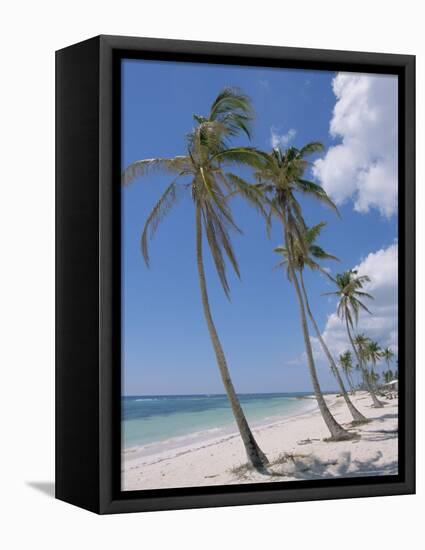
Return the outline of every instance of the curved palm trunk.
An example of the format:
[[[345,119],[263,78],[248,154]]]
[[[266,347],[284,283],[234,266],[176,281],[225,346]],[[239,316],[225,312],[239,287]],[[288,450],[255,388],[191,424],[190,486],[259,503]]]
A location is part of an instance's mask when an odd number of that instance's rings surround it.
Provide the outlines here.
[[[284,222],[284,232],[287,250],[288,250],[288,265],[291,279],[294,285],[298,302],[302,329],[307,357],[307,362],[315,396],[322,416],[325,423],[331,434],[331,440],[338,440],[351,439],[353,436],[342,427],[335,419],[331,413],[322,394],[314,362],[313,355],[304,306],[300,288],[292,262],[292,250],[289,241],[288,230]]]
[[[268,465],[268,460],[257,444],[249,426],[239,401],[232,382],[224,354],[211,314],[207,290],[206,281],[203,263],[201,212],[199,206],[196,206],[196,249],[197,263],[201,295],[204,313],[207,323],[209,333],[214,350],[221,377],[245,448],[249,462],[259,471],[264,471],[266,463]]]
[[[307,312],[312,323],[322,348],[329,362],[330,368],[336,379],[341,392],[353,419],[357,423],[366,423],[368,420],[354,405],[350,399],[346,390],[337,366],[329,349],[322,337],[321,333],[311,310],[309,303],[307,294],[304,283],[302,271],[300,271],[300,277],[301,285]]]
[[[363,375],[363,378],[367,388],[367,390],[370,394],[372,398],[373,404],[374,407],[379,408],[383,407],[383,405],[378,399],[370,383],[369,379],[368,374],[365,368],[362,360],[355,346],[351,333],[347,317],[346,318],[346,327],[349,339],[354,352]]]

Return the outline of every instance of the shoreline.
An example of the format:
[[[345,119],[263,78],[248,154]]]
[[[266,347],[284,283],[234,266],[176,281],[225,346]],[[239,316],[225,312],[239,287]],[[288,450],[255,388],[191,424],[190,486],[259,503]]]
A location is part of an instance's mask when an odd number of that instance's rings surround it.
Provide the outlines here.
[[[329,394],[324,397],[337,421],[345,427],[358,434],[361,438],[344,442],[324,442],[329,434],[315,402],[312,409],[279,418],[266,424],[252,424],[252,430],[259,444],[270,460],[269,475],[260,474],[246,467],[246,456],[239,436],[232,425],[232,432],[215,437],[191,441],[186,444],[168,448],[146,455],[146,445],[126,449],[122,454],[122,480],[123,490],[140,490],[147,489],[252,483],[301,479],[315,479],[327,477],[351,477],[355,475],[389,475],[397,470],[397,426],[398,404],[397,400],[388,401],[383,409],[375,409],[370,406],[370,399],[366,392],[356,392],[352,399],[357,408],[371,419],[370,423],[352,428],[348,426],[351,419],[342,397],[337,394]],[[184,435],[181,440],[188,439]]]
[[[189,446],[194,450],[210,444],[216,443],[240,436],[234,421],[226,425],[207,428],[181,435],[173,436],[165,439],[138,445],[132,445],[124,449],[121,453],[123,459],[131,455],[135,455],[141,458],[148,458],[159,453],[176,452]],[[302,398],[305,402],[300,410],[286,414],[280,414],[268,416],[249,423],[252,430],[259,430],[268,428],[282,423],[293,417],[298,417],[313,412],[319,408],[313,394]],[[158,452],[152,452],[151,448],[163,448]],[[215,433],[220,433],[220,435],[212,435]],[[336,393],[331,395],[336,398]],[[310,402],[314,399],[314,403]]]

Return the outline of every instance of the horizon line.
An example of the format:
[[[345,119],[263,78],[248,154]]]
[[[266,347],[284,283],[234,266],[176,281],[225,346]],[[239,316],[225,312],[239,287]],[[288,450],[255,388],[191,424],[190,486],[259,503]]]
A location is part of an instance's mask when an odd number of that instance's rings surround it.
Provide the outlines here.
[[[217,393],[212,392],[208,393],[164,393],[134,394],[121,394],[121,397],[164,397],[203,396],[207,397],[212,396],[226,396],[226,393]],[[293,390],[295,391],[255,392],[236,392],[236,394],[240,396],[247,395],[278,395],[283,394],[304,393],[314,395],[314,390]],[[322,393],[341,393],[336,389],[328,389],[326,390],[322,390]]]

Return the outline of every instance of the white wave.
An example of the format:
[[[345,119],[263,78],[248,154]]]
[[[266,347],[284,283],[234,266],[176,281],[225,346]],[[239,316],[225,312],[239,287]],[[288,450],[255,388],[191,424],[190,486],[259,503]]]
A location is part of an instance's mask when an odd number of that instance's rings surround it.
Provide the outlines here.
[[[140,398],[135,400],[136,402],[147,401],[157,401],[160,399],[156,398]]]

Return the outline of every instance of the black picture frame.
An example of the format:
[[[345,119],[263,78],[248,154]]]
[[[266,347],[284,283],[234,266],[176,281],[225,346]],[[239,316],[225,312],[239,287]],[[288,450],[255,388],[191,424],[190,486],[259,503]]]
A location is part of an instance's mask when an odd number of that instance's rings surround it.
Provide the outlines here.
[[[99,36],[56,52],[56,498],[101,514],[202,507],[409,494],[415,490],[415,56],[322,50],[111,36]],[[120,184],[120,58],[193,61],[197,62],[396,74],[399,78],[399,354],[400,360],[399,475],[391,476],[277,483],[121,492],[120,486]]]

